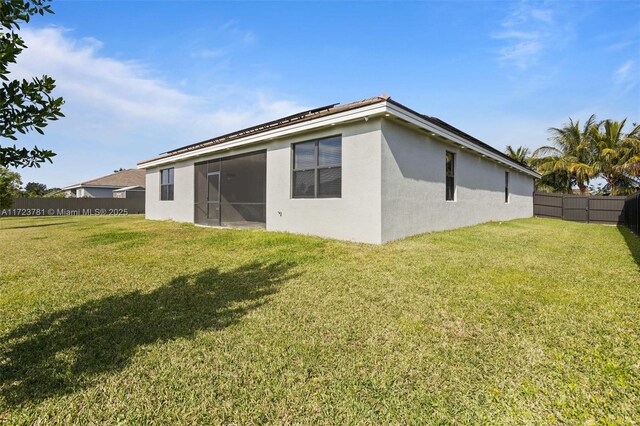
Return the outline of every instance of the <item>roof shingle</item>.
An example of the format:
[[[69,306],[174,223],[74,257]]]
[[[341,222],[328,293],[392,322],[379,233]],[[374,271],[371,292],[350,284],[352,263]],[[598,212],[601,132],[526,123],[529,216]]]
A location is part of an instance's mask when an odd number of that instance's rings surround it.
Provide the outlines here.
[[[126,169],[121,171],[83,182],[68,186],[67,188],[84,186],[82,187],[93,187],[97,186],[112,187],[123,187],[138,186],[145,187],[145,171],[138,169]]]

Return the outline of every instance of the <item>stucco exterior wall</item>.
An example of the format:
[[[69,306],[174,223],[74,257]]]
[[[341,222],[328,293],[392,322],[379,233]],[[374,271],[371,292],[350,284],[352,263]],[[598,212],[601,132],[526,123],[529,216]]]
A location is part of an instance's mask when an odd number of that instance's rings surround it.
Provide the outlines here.
[[[366,121],[362,120],[355,124],[329,128],[320,132],[289,138],[271,145],[267,152],[267,230],[292,232],[353,241],[381,244],[381,217],[380,204],[381,190],[380,161],[381,119]],[[295,199],[291,197],[292,143],[342,133],[342,197],[334,199]]]
[[[184,222],[194,222],[194,163],[202,161],[267,149],[266,230],[291,232],[347,240],[371,243],[381,243],[381,176],[380,142],[381,138],[381,118],[337,126],[328,126],[324,129],[252,146],[227,151],[165,166],[147,169],[146,180],[146,219],[169,219]],[[295,199],[291,197],[292,161],[291,144],[338,134],[342,134],[342,197],[334,199]],[[160,170],[168,167],[174,167],[174,201],[160,201]]]
[[[499,221],[533,216],[533,178],[464,150],[437,140],[422,132],[418,132],[391,120],[384,120],[382,124],[382,243],[415,234],[472,225],[489,221]],[[456,152],[455,171],[456,201],[445,201],[445,151]],[[504,171],[510,171],[510,203],[504,203]]]
[[[173,220],[181,222],[193,222],[194,216],[194,161],[184,161],[152,169],[147,169],[145,184],[145,217],[148,219],[161,220]],[[160,200],[160,169],[174,167],[174,200]]]

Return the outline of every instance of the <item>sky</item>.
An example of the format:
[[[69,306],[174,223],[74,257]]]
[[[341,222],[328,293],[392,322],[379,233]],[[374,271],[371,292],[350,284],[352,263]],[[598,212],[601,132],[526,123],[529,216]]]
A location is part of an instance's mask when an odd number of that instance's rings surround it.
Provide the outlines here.
[[[105,175],[174,148],[311,108],[386,94],[416,111],[440,118],[503,151],[506,145],[536,147],[548,144],[548,127],[560,127],[571,118],[582,122],[590,116],[640,122],[640,1],[531,2],[527,1],[337,2],[93,1],[52,1],[54,15],[36,16],[20,30],[28,46],[11,69],[14,79],[46,74],[57,80],[55,95],[65,97],[64,118],[47,126],[44,137],[35,133],[19,138],[17,145],[52,149],[58,156],[38,169],[19,169],[24,183],[35,181],[57,188]]]

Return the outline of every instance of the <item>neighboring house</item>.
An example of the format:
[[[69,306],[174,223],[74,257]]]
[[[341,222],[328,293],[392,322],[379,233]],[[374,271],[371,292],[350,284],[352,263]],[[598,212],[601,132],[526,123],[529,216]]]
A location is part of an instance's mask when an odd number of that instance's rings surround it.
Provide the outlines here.
[[[61,192],[65,193],[66,196],[71,197],[111,198],[114,197],[114,190],[133,187],[140,188],[144,191],[145,181],[145,171],[137,169],[126,169],[121,171],[113,173],[109,175],[61,188]]]
[[[420,233],[466,226],[488,221],[500,221],[533,216],[534,180],[540,175],[488,145],[436,118],[419,114],[384,95],[344,105],[332,105],[300,113],[174,150],[138,164],[139,168],[146,170],[146,217],[217,226],[262,226],[269,230],[293,232],[368,243],[381,243]]]

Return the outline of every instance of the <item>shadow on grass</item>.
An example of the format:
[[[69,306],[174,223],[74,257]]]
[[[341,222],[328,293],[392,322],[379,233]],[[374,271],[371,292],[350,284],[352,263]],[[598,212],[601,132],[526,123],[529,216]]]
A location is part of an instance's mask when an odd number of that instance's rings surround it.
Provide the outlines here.
[[[219,330],[237,323],[244,315],[266,303],[279,284],[294,277],[289,271],[293,264],[277,263],[267,264],[251,263],[226,272],[213,268],[204,270],[196,274],[180,276],[149,293],[133,292],[108,297],[42,316],[36,321],[17,328],[0,338],[4,341],[0,351],[0,394],[7,404],[14,406],[76,391],[96,383],[98,375],[118,371],[127,366],[139,347],[182,337],[189,337],[202,330]]]
[[[40,227],[56,226],[65,224],[76,223],[75,221],[67,221],[63,222],[57,222],[51,223],[37,224],[27,225],[8,227],[2,228],[5,229],[22,229]]]
[[[635,235],[627,228],[623,226],[618,226],[618,231],[622,234],[624,238],[628,248],[632,255],[640,270],[640,237]]]

